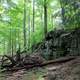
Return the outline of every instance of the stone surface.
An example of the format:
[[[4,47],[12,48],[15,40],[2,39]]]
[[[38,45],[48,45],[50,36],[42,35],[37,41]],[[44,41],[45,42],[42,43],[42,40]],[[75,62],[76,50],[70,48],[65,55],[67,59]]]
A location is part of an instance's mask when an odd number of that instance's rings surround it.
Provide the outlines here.
[[[70,30],[65,31],[67,30],[59,30],[51,31],[48,33],[44,42],[44,47],[45,48],[41,49],[42,55],[44,57],[47,59],[53,59],[58,58],[63,56],[67,56],[71,55],[72,56],[76,56],[80,55],[80,29],[78,28],[79,29],[72,30],[68,31]]]

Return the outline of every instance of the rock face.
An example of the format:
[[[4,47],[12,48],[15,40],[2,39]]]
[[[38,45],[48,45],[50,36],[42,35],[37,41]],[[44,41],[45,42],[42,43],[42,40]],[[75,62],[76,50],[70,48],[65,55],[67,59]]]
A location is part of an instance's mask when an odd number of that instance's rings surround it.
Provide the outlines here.
[[[54,68],[49,69],[47,75],[45,76],[45,80],[80,80],[80,57],[76,59],[69,62],[65,63],[59,67],[60,66],[56,66],[54,70]]]
[[[71,56],[69,55],[73,56],[77,56],[80,55],[80,29],[78,28],[79,29],[71,30],[72,31],[66,30],[68,31],[64,30],[59,30],[51,31],[47,34],[44,44],[44,48],[41,49],[42,53],[42,56],[46,58],[47,59],[53,59],[58,58],[64,56]]]

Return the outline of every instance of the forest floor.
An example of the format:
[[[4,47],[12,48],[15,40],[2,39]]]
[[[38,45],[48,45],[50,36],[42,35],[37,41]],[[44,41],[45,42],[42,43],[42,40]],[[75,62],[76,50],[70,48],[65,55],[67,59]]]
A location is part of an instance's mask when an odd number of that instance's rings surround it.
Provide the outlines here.
[[[67,62],[54,64],[50,64],[44,67],[40,68],[34,68],[27,71],[25,69],[19,70],[15,72],[6,72],[5,74],[5,78],[7,79],[1,79],[4,80],[27,80],[25,79],[30,80],[80,80],[80,57],[76,57],[76,58]],[[29,76],[29,72],[31,72],[30,74]],[[42,72],[41,73],[41,74],[38,73]]]
[[[44,76],[45,78],[45,80],[80,80],[80,57],[76,57],[75,59],[62,64],[59,64],[55,66],[53,65],[48,67],[48,71],[46,75]]]

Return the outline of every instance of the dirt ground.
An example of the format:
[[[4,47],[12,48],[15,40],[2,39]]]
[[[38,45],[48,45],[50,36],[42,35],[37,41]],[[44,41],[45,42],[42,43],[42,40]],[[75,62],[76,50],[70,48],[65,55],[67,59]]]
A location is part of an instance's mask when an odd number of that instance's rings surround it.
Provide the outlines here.
[[[9,73],[8,75],[8,73],[4,76],[6,76],[5,79],[0,79],[1,80],[27,80],[25,79],[29,80],[33,80],[31,79],[36,80],[80,80],[80,57],[76,57],[76,58],[70,61],[62,63],[56,64],[55,65],[53,64],[49,65],[44,67],[44,69],[42,69],[42,71],[46,70],[42,75],[41,69],[35,74],[33,74],[35,73],[30,71],[32,70],[29,71],[25,71],[25,69],[17,71],[18,72]],[[33,72],[34,70],[32,68]],[[39,73],[40,71],[40,75]],[[29,73],[30,72],[30,75]]]
[[[48,70],[47,74],[44,76],[45,80],[80,80],[80,57],[76,57],[75,59],[65,63],[54,66],[49,67]]]

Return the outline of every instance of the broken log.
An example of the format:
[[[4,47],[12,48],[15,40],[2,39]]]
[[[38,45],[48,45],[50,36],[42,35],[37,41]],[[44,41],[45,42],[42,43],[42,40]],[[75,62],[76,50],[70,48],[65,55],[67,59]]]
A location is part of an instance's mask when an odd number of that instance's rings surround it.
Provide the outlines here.
[[[45,66],[51,64],[55,65],[53,64],[59,64],[67,62],[72,60],[76,58],[74,57],[70,57],[72,56],[68,57],[65,57],[54,60],[52,60],[42,63],[41,66]]]
[[[40,64],[26,64],[23,66],[22,66],[18,67],[20,66],[16,67],[16,66],[9,69],[8,71],[17,71],[23,69],[28,69],[26,70],[36,67],[41,67],[53,64],[53,65],[58,64],[65,63],[72,60],[76,59],[76,57],[65,57],[58,59],[54,60],[46,61]]]

